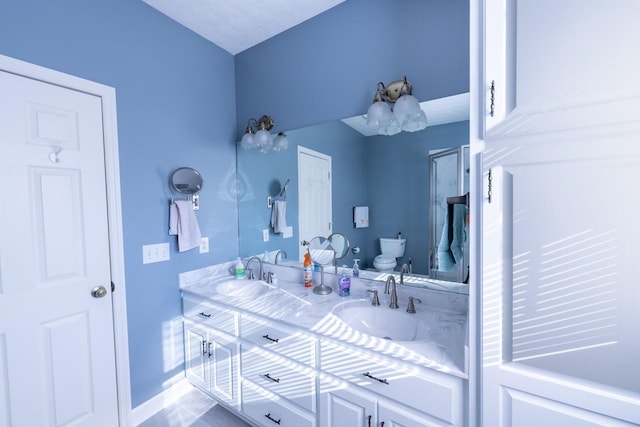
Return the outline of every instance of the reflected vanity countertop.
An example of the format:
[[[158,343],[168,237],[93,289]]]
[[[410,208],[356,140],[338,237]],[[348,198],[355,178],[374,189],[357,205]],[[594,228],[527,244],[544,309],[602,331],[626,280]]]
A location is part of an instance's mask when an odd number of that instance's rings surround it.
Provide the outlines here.
[[[247,314],[256,314],[298,328],[303,328],[322,337],[327,337],[442,372],[466,379],[466,359],[467,313],[460,310],[459,300],[453,303],[455,310],[440,302],[440,306],[430,304],[433,291],[411,287],[397,286],[399,309],[390,314],[402,316],[414,316],[421,326],[421,338],[414,341],[396,341],[372,336],[351,327],[335,314],[343,307],[348,306],[385,311],[389,310],[389,295],[384,294],[384,283],[363,279],[352,279],[350,296],[340,297],[335,290],[338,275],[325,273],[325,282],[335,289],[330,295],[317,295],[287,274],[291,269],[268,265],[269,271],[276,270],[279,278],[277,285],[268,285],[268,290],[237,296],[219,292],[220,285],[233,279],[228,271],[229,263],[180,274],[180,286],[183,293],[194,295]],[[421,299],[422,303],[415,302],[416,314],[406,314],[409,295]],[[369,290],[378,290],[381,306],[371,307]],[[459,299],[463,296],[445,296],[444,298]]]

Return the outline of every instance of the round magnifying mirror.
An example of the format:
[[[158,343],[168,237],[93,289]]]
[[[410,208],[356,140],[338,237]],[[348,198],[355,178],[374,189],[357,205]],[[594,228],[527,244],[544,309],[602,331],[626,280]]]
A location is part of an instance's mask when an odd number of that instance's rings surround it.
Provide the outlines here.
[[[324,284],[324,266],[327,265],[333,264],[336,256],[335,250],[330,241],[326,238],[319,236],[310,240],[309,245],[309,253],[312,261],[320,265],[321,267],[321,284],[313,288],[313,292],[320,295],[330,294],[332,292],[332,288]]]
[[[340,233],[332,233],[328,238],[335,251],[335,259],[338,260],[344,258],[347,254],[349,250],[349,242],[346,236]]]
[[[170,182],[173,189],[181,194],[194,195],[200,192],[203,186],[203,178],[197,170],[189,167],[183,167],[178,169],[172,174]]]

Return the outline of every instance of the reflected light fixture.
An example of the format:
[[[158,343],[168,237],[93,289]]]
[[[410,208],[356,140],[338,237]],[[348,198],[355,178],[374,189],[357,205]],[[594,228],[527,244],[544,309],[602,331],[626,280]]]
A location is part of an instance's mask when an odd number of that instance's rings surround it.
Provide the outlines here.
[[[270,151],[285,151],[288,147],[288,142],[286,134],[280,131],[274,140],[269,131],[274,127],[274,121],[269,115],[264,115],[258,120],[251,118],[249,119],[243,136],[240,142],[241,149],[256,149],[262,153],[266,153]]]
[[[394,81],[386,86],[381,82],[378,82],[373,102],[369,108],[367,114],[367,123],[368,125],[377,127],[378,133],[382,135],[394,135],[402,131],[413,132],[426,128],[427,124],[427,118],[418,101],[412,94],[412,86],[405,76],[403,80]],[[392,111],[388,103],[396,103]]]

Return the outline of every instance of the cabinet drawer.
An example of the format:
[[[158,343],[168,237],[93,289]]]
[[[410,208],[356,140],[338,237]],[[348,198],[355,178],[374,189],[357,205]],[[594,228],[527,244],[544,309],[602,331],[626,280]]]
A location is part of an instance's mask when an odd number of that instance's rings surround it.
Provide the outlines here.
[[[266,320],[255,318],[242,316],[240,320],[240,325],[241,337],[251,343],[259,347],[273,351],[291,358],[307,366],[315,366],[315,339],[310,336],[282,325]]]
[[[316,404],[316,387],[314,372],[292,361],[261,349],[243,344],[241,352],[242,372],[242,377],[262,387],[267,390],[277,394],[300,406],[301,408],[311,412],[315,412]]]
[[[262,426],[297,427],[316,427],[316,416],[287,405],[280,397],[261,388],[247,380],[243,380],[242,385],[242,412]]]
[[[463,418],[462,412],[463,406],[463,380],[433,371],[431,372],[388,359],[378,358],[374,354],[362,352],[343,345],[322,340],[320,348],[320,364],[322,370],[390,399],[394,400],[442,420],[450,424],[455,424]]]
[[[183,296],[183,313],[184,317],[217,330],[234,336],[238,336],[238,313],[213,305],[202,299],[188,296]]]

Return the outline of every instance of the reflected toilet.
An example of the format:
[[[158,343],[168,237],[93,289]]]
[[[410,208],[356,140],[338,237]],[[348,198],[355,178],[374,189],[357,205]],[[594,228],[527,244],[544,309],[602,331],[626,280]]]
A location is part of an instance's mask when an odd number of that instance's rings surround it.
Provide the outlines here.
[[[376,270],[380,272],[389,272],[394,270],[397,265],[397,259],[404,255],[406,244],[406,239],[386,238],[380,238],[380,244],[381,254],[375,257],[373,265]]]

